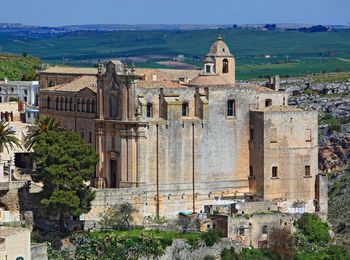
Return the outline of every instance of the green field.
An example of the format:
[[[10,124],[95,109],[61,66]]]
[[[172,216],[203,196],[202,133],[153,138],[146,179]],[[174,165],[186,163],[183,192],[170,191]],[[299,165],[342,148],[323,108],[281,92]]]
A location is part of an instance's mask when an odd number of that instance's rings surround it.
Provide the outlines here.
[[[126,31],[104,32],[75,32],[58,36],[37,38],[14,36],[8,37],[0,36],[0,46],[3,51],[20,54],[24,51],[33,56],[37,56],[50,63],[63,63],[78,66],[91,66],[96,63],[98,59],[107,60],[112,58],[129,57],[147,58],[147,60],[136,62],[137,67],[165,67],[155,63],[160,60],[166,60],[166,57],[181,54],[185,55],[189,64],[201,65],[199,58],[204,56],[208,51],[211,45],[216,40],[218,32],[222,34],[223,38],[236,58],[238,79],[247,79],[276,74],[294,76],[303,75],[313,73],[340,71],[350,71],[350,55],[350,30],[344,30],[314,33],[271,31],[245,30],[237,30],[230,29],[226,30],[169,31]],[[165,56],[165,58],[148,57],[152,54]],[[265,54],[271,55],[271,59],[264,59]]]

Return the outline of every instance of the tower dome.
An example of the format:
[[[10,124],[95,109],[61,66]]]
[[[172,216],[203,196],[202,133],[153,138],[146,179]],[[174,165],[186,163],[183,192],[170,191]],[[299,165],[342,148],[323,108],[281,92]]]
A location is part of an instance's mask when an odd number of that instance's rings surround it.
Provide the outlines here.
[[[228,47],[224,41],[222,41],[222,39],[221,35],[218,35],[218,38],[216,42],[212,44],[212,45],[208,54],[207,55],[207,56],[222,57],[233,57],[233,56],[230,52],[229,48]]]
[[[212,44],[211,48],[204,61],[204,67],[206,74],[210,68],[210,73],[215,73],[224,78],[233,85],[235,82],[235,60],[233,55],[231,54],[229,49],[225,42],[222,39],[221,35],[218,35],[218,38],[216,42]],[[215,63],[209,63],[212,59]]]

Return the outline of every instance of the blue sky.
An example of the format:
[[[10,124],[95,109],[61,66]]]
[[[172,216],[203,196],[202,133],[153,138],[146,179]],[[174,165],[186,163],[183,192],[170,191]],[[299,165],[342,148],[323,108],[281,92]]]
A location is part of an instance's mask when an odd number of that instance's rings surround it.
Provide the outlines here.
[[[1,11],[0,22],[16,22],[33,25],[47,25],[51,26],[81,24],[198,24],[223,24],[288,23],[327,24],[340,24],[349,25],[350,19],[350,0],[58,0],[0,0]]]

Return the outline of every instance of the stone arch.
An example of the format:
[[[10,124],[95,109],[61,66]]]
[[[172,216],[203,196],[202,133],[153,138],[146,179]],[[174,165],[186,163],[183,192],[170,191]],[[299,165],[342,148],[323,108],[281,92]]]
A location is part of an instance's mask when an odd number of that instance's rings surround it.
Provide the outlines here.
[[[69,102],[69,111],[73,111],[73,99],[71,98]]]
[[[68,98],[65,98],[65,111],[68,111],[69,110],[68,103],[69,105],[68,101]]]
[[[95,100],[92,100],[91,107],[91,112],[94,113],[96,112],[96,105]]]
[[[85,103],[86,105],[85,99],[82,99],[81,112],[85,112]]]
[[[226,59],[223,59],[222,73],[228,73],[229,71],[229,66],[228,59],[224,58]]]
[[[90,101],[88,98],[86,105],[86,112],[89,113],[90,113]]]
[[[80,108],[81,102],[79,98],[77,101],[77,105],[76,109],[79,113],[80,112]]]

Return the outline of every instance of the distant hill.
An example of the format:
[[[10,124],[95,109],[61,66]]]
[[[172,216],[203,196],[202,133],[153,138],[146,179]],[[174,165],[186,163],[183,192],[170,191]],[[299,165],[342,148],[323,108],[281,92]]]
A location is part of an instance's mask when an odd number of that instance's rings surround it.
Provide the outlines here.
[[[63,63],[76,66],[91,66],[99,60],[105,61],[112,58],[122,58],[130,62],[135,62],[137,67],[159,67],[159,61],[168,61],[180,54],[185,55],[185,62],[201,67],[201,59],[208,51],[211,45],[216,40],[218,32],[222,34],[231,51],[235,56],[237,64],[237,79],[246,79],[275,74],[294,76],[314,73],[340,71],[350,71],[350,63],[343,60],[350,58],[350,29],[310,33],[305,33],[294,31],[264,31],[257,29],[232,29],[194,30],[139,31],[135,30],[105,31],[78,31],[53,35],[26,35],[7,33],[0,33],[0,50],[19,54],[25,51],[30,55],[37,56],[50,63]]]
[[[4,80],[6,78],[9,80],[36,80],[37,72],[42,69],[42,64],[45,62],[40,59],[35,57],[28,56],[26,57],[16,55],[6,54],[0,53],[0,80]]]

